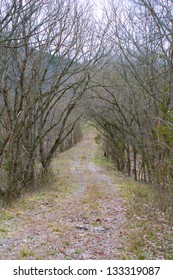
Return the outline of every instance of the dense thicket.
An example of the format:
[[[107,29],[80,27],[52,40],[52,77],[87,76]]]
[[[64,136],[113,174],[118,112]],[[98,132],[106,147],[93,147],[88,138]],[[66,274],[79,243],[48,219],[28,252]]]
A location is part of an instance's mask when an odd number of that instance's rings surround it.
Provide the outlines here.
[[[173,1],[139,0],[125,1],[110,1],[109,6],[105,6],[105,11],[102,22],[106,22],[107,26],[107,44],[110,48],[110,53],[108,58],[103,61],[105,65],[99,73],[93,83],[95,87],[90,93],[90,97],[92,101],[88,100],[88,107],[90,111],[90,115],[95,119],[97,126],[105,137],[105,154],[112,158],[117,168],[129,176],[133,176],[137,180],[141,180],[154,183],[163,188],[172,188],[173,178],[173,20]]]
[[[118,170],[135,179],[152,183],[163,188],[172,189],[173,177],[173,17],[173,0],[156,0],[109,1],[104,8],[101,20],[95,20],[90,6],[86,1],[74,0],[59,0],[53,1],[33,0],[29,1],[19,0],[2,0],[0,6],[0,174],[1,178],[0,187],[0,192],[3,199],[9,200],[20,194],[22,190],[35,188],[35,171],[39,166],[43,175],[49,171],[52,158],[57,153],[70,147],[80,139],[81,134],[79,120],[84,112],[95,120],[97,127],[104,136],[104,143],[105,155],[112,158]]]
[[[98,39],[94,40],[96,31],[91,14],[91,8],[86,2],[82,3],[77,0],[58,0],[54,1],[32,0],[28,1],[20,0],[1,0],[0,5],[0,174],[1,178],[0,187],[0,192],[3,199],[8,200],[19,195],[23,189],[35,188],[35,171],[39,165],[43,173],[47,172],[50,168],[50,164],[53,156],[57,150],[63,150],[69,147],[79,139],[81,134],[80,127],[77,122],[81,116],[81,111],[77,109],[77,105],[89,85],[90,77],[89,73],[102,55],[102,37],[101,31]]]

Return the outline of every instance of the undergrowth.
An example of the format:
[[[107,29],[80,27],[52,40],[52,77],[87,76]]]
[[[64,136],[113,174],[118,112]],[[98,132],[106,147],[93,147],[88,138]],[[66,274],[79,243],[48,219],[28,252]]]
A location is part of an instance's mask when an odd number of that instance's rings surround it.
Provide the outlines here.
[[[125,230],[126,236],[126,240],[124,250],[124,257],[128,259],[173,259],[173,247],[172,240],[173,236],[172,227],[172,217],[170,214],[170,209],[166,209],[166,207],[164,212],[161,204],[160,206],[158,199],[157,201],[158,194],[156,194],[155,190],[152,186],[140,184],[138,183],[125,181],[122,185],[122,195],[126,198],[127,202],[127,213],[126,211],[127,219],[125,227],[129,230]],[[163,198],[162,204],[166,203]]]
[[[121,256],[122,259],[136,259],[140,260],[147,259],[173,259],[173,206],[171,203],[172,192],[166,190],[158,189],[156,186],[139,183],[130,178],[126,178],[115,170],[112,163],[107,161],[103,154],[100,153],[101,149],[98,143],[98,150],[95,156],[94,163],[95,163],[106,169],[112,170],[113,178],[120,187],[120,191],[125,203],[125,208],[126,221],[122,229],[122,235],[119,241],[122,255]]]

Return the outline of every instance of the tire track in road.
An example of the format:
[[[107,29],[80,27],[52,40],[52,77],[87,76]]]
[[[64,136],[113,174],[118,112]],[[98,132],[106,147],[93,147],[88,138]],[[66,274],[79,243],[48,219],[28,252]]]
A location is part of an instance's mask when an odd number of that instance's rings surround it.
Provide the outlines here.
[[[1,244],[0,253],[0,259],[94,259],[121,259],[121,248],[119,240],[122,234],[122,227],[125,219],[124,210],[124,204],[120,194],[118,184],[114,183],[115,179],[106,168],[94,165],[94,159],[97,148],[95,141],[95,131],[91,129],[84,136],[83,140],[74,147],[63,154],[63,163],[67,158],[67,163],[63,165],[59,164],[59,175],[57,175],[55,185],[59,186],[60,182],[68,176],[68,183],[72,190],[70,195],[63,195],[56,190],[48,191],[26,198],[23,205],[14,209],[8,209],[7,213],[13,215],[13,219],[3,222],[2,227],[8,225],[8,230],[0,240]],[[74,184],[78,184],[77,188],[72,189]]]
[[[75,207],[78,213],[78,217],[73,226],[84,231],[83,234],[83,239],[80,246],[85,249],[83,254],[81,254],[81,258],[110,259],[114,259],[119,258],[120,254],[118,240],[119,237],[122,233],[122,226],[125,221],[125,217],[123,209],[124,207],[123,201],[120,195],[118,185],[113,182],[109,173],[103,168],[96,166],[93,161],[94,161],[95,154],[97,147],[94,140],[95,134],[92,132],[79,144],[77,146],[74,154],[72,154],[73,161],[71,163],[71,170],[73,177],[74,175],[80,186],[80,190],[75,198]],[[93,254],[93,243],[98,244],[97,253]],[[93,238],[89,238],[91,234]]]

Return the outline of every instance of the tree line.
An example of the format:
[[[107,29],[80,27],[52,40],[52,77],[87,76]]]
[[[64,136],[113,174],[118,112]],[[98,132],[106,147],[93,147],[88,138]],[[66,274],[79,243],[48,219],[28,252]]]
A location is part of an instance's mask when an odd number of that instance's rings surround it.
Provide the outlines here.
[[[107,58],[103,60],[104,67],[98,74],[96,79],[92,82],[95,86],[90,92],[90,99],[88,98],[88,108],[97,125],[97,127],[104,136],[104,144],[105,154],[112,159],[117,169],[127,175],[132,177],[136,180],[153,183],[162,189],[172,189],[173,175],[173,13],[173,1],[169,0],[165,1],[153,0],[132,0],[130,1],[111,1],[104,7],[103,21],[107,26],[106,39],[110,50]]]
[[[88,1],[72,0],[58,0],[54,1],[34,0],[29,1],[19,0],[2,0],[0,6],[0,173],[1,179],[0,192],[3,199],[9,201],[20,195],[22,191],[35,188],[36,180],[36,172],[38,165],[42,176],[49,173],[53,156],[76,143],[81,138],[80,119],[83,117],[93,119],[97,129],[103,134],[105,155],[111,158],[117,169],[136,180],[152,183],[163,189],[167,188],[171,189],[173,178],[173,113],[172,109],[173,101],[172,93],[173,81],[173,1],[149,0],[107,1],[102,13],[102,18],[95,18],[92,5]]]
[[[91,72],[94,77],[94,66],[103,54],[102,48],[104,47],[102,35],[95,41],[97,31],[93,24],[91,7],[87,2],[83,3],[77,0],[59,0],[53,1],[33,0],[29,1],[19,0],[2,0],[0,4],[0,173],[2,180],[0,184],[1,196],[8,201],[20,195],[21,191],[35,188],[35,171],[39,165],[42,175],[49,172],[52,159],[57,150],[64,150],[80,139],[80,127],[77,123],[83,113],[76,107],[89,86]]]

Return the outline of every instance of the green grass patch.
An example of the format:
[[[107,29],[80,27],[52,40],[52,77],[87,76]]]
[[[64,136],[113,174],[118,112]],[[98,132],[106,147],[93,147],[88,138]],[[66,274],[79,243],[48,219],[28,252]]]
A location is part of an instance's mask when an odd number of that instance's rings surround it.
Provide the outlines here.
[[[90,204],[91,202],[90,198],[83,198],[81,201],[82,204]]]
[[[91,225],[93,227],[97,227],[102,224],[101,223],[101,222],[92,222]]]
[[[100,206],[98,202],[92,202],[89,206],[89,208],[95,210],[99,210]]]
[[[97,165],[107,167],[113,167],[112,164],[112,162],[108,161],[104,155],[100,154],[96,154],[94,159],[94,163]]]
[[[101,143],[101,135],[99,134],[98,133],[95,137],[95,143],[98,145],[102,144]]]
[[[20,217],[25,213],[22,211],[19,211],[15,212],[16,217]]]
[[[56,226],[52,226],[52,231],[55,232],[60,232],[61,230]]]
[[[70,246],[70,244],[71,244],[69,240],[65,240],[62,242],[64,246]]]
[[[137,199],[138,201],[142,199],[142,201],[145,201],[147,203],[151,200],[153,199],[154,195],[152,191],[150,189],[148,185],[141,184],[136,182],[130,181],[130,179],[128,180],[123,179],[125,180],[121,183],[122,192],[124,197],[128,199]]]
[[[21,249],[19,253],[20,258],[23,258],[34,257],[34,253],[31,249],[30,251],[27,247],[25,247]]]
[[[8,221],[13,219],[14,217],[14,215],[10,213],[6,212],[4,212],[4,213],[0,215],[0,221]]]
[[[0,227],[0,233],[8,233],[10,231],[8,229],[4,227]]]
[[[40,193],[39,193],[31,197],[29,200],[35,202],[36,201],[40,201],[41,200],[42,202],[43,199],[47,194],[44,192]]]
[[[85,160],[86,158],[86,156],[81,156],[81,160]]]
[[[79,255],[83,253],[83,250],[81,249],[76,249],[75,252],[75,254]]]
[[[29,235],[29,236],[26,237],[30,240],[33,240],[34,238],[34,237]]]

